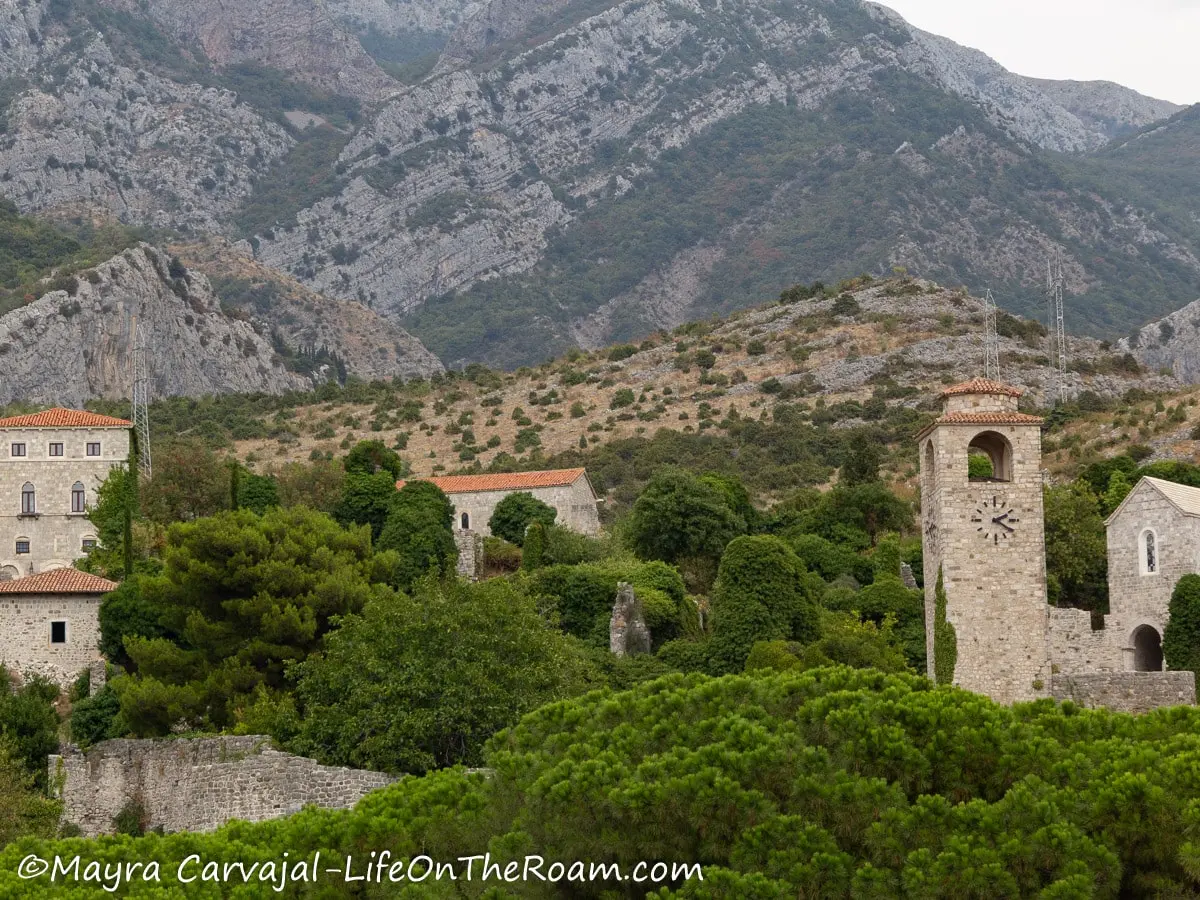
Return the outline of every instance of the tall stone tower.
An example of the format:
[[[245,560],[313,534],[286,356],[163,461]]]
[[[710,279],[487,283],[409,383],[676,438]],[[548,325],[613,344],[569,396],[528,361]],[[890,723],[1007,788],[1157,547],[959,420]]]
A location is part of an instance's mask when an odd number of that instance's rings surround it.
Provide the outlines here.
[[[927,640],[929,676],[934,677],[938,651],[936,633],[942,634],[942,667],[953,665],[953,683],[1006,704],[1048,696],[1050,673],[1046,638],[1048,621],[1041,463],[1041,419],[1017,411],[1021,390],[995,381],[976,379],[943,391],[944,414],[919,434]],[[991,459],[992,476],[970,478],[968,459],[973,449]],[[934,627],[939,615],[935,593],[940,571],[944,582],[946,623],[953,627],[953,639],[947,639],[948,629]]]

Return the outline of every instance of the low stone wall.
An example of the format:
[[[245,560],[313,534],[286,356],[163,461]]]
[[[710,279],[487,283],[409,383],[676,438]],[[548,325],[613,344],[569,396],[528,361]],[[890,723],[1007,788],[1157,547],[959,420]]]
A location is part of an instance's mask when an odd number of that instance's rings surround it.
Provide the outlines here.
[[[1055,671],[1066,674],[1106,672],[1120,672],[1124,669],[1120,647],[1112,643],[1113,635],[1105,630],[1092,631],[1090,612],[1085,610],[1050,607],[1048,611],[1047,649]]]
[[[477,531],[457,529],[453,532],[458,554],[456,570],[458,574],[472,581],[478,580],[483,558],[482,538]]]
[[[1051,694],[1057,701],[1070,700],[1081,706],[1089,708],[1106,708],[1122,712],[1141,713],[1164,707],[1196,704],[1195,676],[1190,671],[1174,672],[1111,672],[1087,674],[1059,674],[1052,677]]]
[[[393,782],[396,778],[382,773],[321,765],[313,760],[273,750],[269,738],[260,735],[153,741],[120,739],[101,742],[85,752],[69,747],[61,756],[50,756],[50,777],[65,777],[61,789],[64,822],[75,824],[89,837],[113,832],[113,819],[131,802],[142,805],[147,829],[160,828],[167,832],[210,831],[233,819],[260,821],[290,815],[309,805],[338,809],[352,807],[363,795]]]

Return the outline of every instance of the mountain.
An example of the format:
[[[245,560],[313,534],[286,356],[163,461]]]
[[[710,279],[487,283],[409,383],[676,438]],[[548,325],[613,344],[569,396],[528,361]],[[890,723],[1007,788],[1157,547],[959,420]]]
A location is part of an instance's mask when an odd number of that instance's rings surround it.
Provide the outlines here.
[[[24,210],[85,209],[135,223],[240,241],[256,261],[324,295],[355,303],[407,328],[450,365],[479,360],[510,366],[539,361],[575,343],[593,347],[756,303],[791,284],[901,268],[945,283],[994,288],[1008,309],[1040,312],[1044,261],[1056,249],[1064,254],[1071,328],[1114,338],[1200,294],[1200,202],[1195,197],[1196,114],[1105,83],[1045,83],[1010,73],[982,54],[912,27],[887,8],[857,0],[686,2],[682,0],[504,0],[392,3],[385,0],[257,0],[230,11],[212,0],[0,0],[0,190]]]

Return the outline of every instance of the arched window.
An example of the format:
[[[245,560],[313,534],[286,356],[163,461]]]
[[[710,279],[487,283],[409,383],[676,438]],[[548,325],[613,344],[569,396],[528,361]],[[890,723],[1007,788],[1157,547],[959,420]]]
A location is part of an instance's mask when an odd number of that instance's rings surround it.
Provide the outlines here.
[[[36,498],[34,485],[28,482],[23,485],[21,495],[21,513],[27,515],[31,515],[36,513]]]
[[[1146,529],[1141,535],[1139,555],[1140,559],[1140,574],[1145,575],[1153,575],[1159,570],[1159,549],[1156,534],[1152,529]]]
[[[71,493],[71,511],[74,513],[83,513],[86,509],[86,493],[85,488],[82,482],[77,482],[72,486]]]
[[[462,530],[469,530],[470,524],[469,514],[464,511],[461,515],[461,526]]]
[[[1157,629],[1149,625],[1142,625],[1135,630],[1131,637],[1133,656],[1134,671],[1142,672],[1163,671],[1163,657],[1161,636]]]
[[[967,465],[969,481],[992,482],[1010,482],[1012,478],[1012,447],[1007,438],[997,432],[987,431],[974,436],[968,447],[968,462],[972,451],[977,451],[991,462],[991,473],[987,475],[970,476],[971,465]]]

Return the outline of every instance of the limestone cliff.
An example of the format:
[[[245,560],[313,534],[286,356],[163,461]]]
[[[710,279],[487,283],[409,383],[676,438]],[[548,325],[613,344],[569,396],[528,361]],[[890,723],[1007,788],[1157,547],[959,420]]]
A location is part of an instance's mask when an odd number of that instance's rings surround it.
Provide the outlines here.
[[[1168,370],[1181,381],[1192,384],[1200,384],[1200,300],[1196,300],[1162,319],[1144,326],[1118,342],[1117,347],[1122,352],[1130,352],[1151,371]]]
[[[131,322],[151,341],[148,365],[154,397],[238,392],[276,392],[311,387],[311,381],[287,370],[275,353],[269,336],[259,333],[251,323],[225,317],[204,276],[192,273],[172,278],[167,256],[144,243],[79,276],[70,290],[57,290],[0,318],[0,354],[6,375],[0,382],[0,402],[21,401],[76,406],[93,397],[120,398],[131,396]]]

